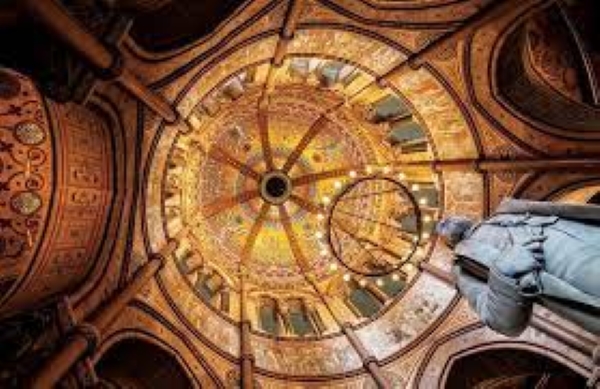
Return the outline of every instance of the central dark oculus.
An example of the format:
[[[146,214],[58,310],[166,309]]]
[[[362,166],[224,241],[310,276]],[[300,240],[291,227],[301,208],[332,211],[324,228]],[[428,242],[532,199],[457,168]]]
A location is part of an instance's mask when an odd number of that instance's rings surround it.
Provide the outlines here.
[[[266,181],[266,192],[272,197],[276,198],[280,197],[284,195],[288,189],[288,184],[283,178],[275,176],[270,178]]]
[[[272,171],[263,176],[261,183],[261,195],[265,201],[274,204],[282,204],[288,199],[291,193],[291,182],[289,178],[285,173],[278,171]]]

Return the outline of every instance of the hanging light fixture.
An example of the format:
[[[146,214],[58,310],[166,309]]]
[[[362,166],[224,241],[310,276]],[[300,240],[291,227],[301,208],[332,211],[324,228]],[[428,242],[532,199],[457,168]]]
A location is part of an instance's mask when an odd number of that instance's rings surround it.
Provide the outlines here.
[[[410,190],[398,180],[385,176],[378,175],[360,178],[348,185],[332,198],[327,216],[325,241],[329,244],[329,253],[338,260],[341,265],[351,272],[366,277],[375,277],[387,275],[397,271],[414,256],[419,246],[422,235],[422,219],[418,201]],[[411,220],[414,224],[412,232],[406,232],[399,220]]]

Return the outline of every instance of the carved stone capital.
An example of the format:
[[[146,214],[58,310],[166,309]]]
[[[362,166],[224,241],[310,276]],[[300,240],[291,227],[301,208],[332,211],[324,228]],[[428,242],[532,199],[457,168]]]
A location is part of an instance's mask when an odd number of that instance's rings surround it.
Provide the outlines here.
[[[101,335],[98,329],[93,325],[89,323],[80,323],[73,327],[72,331],[71,336],[80,336],[84,338],[87,343],[87,347],[85,355],[91,355],[96,351],[98,346],[100,342]]]

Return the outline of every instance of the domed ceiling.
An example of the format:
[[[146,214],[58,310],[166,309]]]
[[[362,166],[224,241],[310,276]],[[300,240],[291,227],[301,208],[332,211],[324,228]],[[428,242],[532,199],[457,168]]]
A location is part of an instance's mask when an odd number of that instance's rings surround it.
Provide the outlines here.
[[[362,360],[341,329],[350,324],[378,360],[392,357],[415,342],[454,301],[455,291],[433,276],[418,271],[420,261],[428,261],[448,270],[447,253],[432,234],[434,223],[447,212],[479,215],[482,209],[482,183],[478,175],[461,172],[433,173],[428,161],[475,157],[477,153],[470,129],[458,103],[437,75],[426,68],[392,75],[383,83],[378,80],[407,58],[401,48],[360,33],[325,27],[297,30],[280,67],[270,64],[277,39],[269,36],[250,40],[218,60],[203,65],[179,87],[179,110],[185,121],[161,127],[152,148],[146,193],[146,240],[149,250],[158,251],[171,238],[180,245],[159,276],[159,284],[170,306],[196,336],[225,360],[240,356],[240,301],[242,292],[252,329],[251,344],[258,372],[283,377],[319,377],[361,371]],[[395,263],[361,273],[352,263],[366,260]],[[335,220],[332,208],[342,212]],[[406,199],[397,202],[400,191]]]
[[[452,252],[434,236],[435,222],[449,214],[481,218],[506,196],[581,202],[598,200],[598,178],[575,168],[593,169],[598,149],[589,120],[570,120],[597,116],[597,95],[579,87],[574,55],[587,64],[578,36],[559,3],[477,0],[213,0],[187,8],[194,0],[116,1],[148,12],[131,28],[108,36],[123,57],[124,78],[94,83],[85,108],[77,104],[58,104],[38,94],[35,86],[11,73],[4,74],[5,128],[0,140],[6,158],[0,164],[5,188],[0,203],[9,215],[0,224],[12,236],[0,237],[9,257],[0,286],[7,294],[5,306],[16,311],[55,295],[69,293],[56,312],[74,322],[102,322],[100,347],[88,356],[86,367],[100,366],[105,353],[130,336],[164,349],[203,387],[316,388],[437,387],[455,359],[484,345],[494,348],[507,341],[481,324],[451,283]],[[512,347],[539,347],[540,352],[589,368],[589,355],[583,355],[579,335],[574,345],[572,328],[535,311],[536,321]],[[550,18],[531,23],[531,15],[560,13],[578,47],[571,53],[569,40],[558,39],[541,28]],[[217,17],[201,18],[208,9],[224,11]],[[566,350],[567,342],[579,350],[579,360]],[[591,88],[597,78],[585,66]],[[94,320],[106,311],[111,320]],[[569,340],[564,342],[556,335],[565,331]]]
[[[176,212],[182,224],[189,226],[192,246],[196,254],[231,279],[235,279],[241,265],[247,267],[250,282],[265,290],[302,288],[306,286],[305,275],[309,272],[321,281],[337,275],[337,261],[332,258],[326,239],[327,231],[324,225],[329,205],[345,185],[360,176],[379,174],[391,176],[400,174],[400,168],[393,166],[396,156],[402,152],[402,143],[423,153],[428,153],[427,141],[421,127],[398,95],[382,93],[382,100],[370,112],[347,101],[348,97],[334,87],[326,87],[327,83],[347,82],[349,78],[365,77],[364,73],[352,65],[313,58],[296,58],[289,65],[290,82],[277,87],[267,99],[263,99],[263,86],[255,84],[256,67],[234,76],[204,100],[199,109],[207,114],[190,132],[176,139],[170,163],[177,167],[167,171],[167,180],[178,197],[165,199],[165,213]],[[348,204],[345,211],[354,216],[355,229],[370,228],[358,222],[367,218],[374,220],[371,227],[375,228],[382,212],[390,212],[386,196],[380,195],[382,201],[353,201]],[[423,196],[433,196],[432,203],[438,204],[435,188],[428,182],[430,189]],[[393,128],[383,122],[386,116],[395,116],[398,124]],[[429,208],[428,222],[432,222],[437,211]],[[363,234],[370,235],[376,231],[364,230]],[[308,72],[308,65],[313,65],[313,72]],[[424,204],[430,199],[423,197]]]

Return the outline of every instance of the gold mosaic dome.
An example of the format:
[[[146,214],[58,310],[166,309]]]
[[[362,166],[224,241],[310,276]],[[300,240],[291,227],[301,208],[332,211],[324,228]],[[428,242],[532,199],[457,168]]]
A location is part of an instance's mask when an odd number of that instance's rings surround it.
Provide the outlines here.
[[[367,80],[371,77],[356,65],[318,57],[298,57],[288,60],[280,73],[285,75],[267,95],[258,77],[268,64],[256,65],[230,76],[204,96],[188,118],[188,129],[176,136],[168,157],[162,208],[169,237],[178,239],[185,229],[185,253],[178,262],[178,270],[199,297],[228,318],[227,309],[222,309],[231,291],[239,290],[239,276],[243,273],[260,312],[265,301],[286,306],[300,301],[302,307],[323,305],[317,294],[326,289],[331,297],[346,302],[358,315],[369,318],[395,299],[414,276],[416,266],[430,248],[431,229],[439,213],[439,184],[434,174],[422,168],[417,175],[411,174],[397,161],[404,156],[430,154],[430,147],[425,130],[404,96],[392,89],[379,88],[379,99],[370,104],[351,101],[356,92],[343,87],[357,80]],[[399,262],[376,277],[345,269],[346,260],[360,255],[381,261],[384,253]],[[419,200],[419,214],[405,214],[396,200],[399,190],[379,187],[374,181],[384,176],[411,191],[410,197]],[[347,188],[359,180],[368,180],[369,184],[338,207],[336,229],[331,230],[332,205]],[[306,317],[292,321],[286,336],[318,336],[320,329]],[[282,335],[273,321],[268,319],[258,317],[257,329],[268,335]],[[356,236],[367,237],[366,245],[358,246],[350,240]],[[331,246],[334,240],[343,250]]]
[[[349,324],[363,341],[372,345],[377,358],[383,359],[414,343],[451,304],[456,293],[439,279],[420,271],[420,263],[447,257],[432,232],[436,221],[449,209],[472,215],[480,212],[481,201],[469,203],[472,190],[480,185],[476,177],[462,173],[435,174],[429,161],[468,157],[477,154],[467,124],[456,102],[437,78],[425,69],[391,76],[383,84],[377,76],[405,56],[384,43],[351,32],[317,30],[300,31],[288,47],[290,53],[277,68],[270,63],[270,39],[259,40],[202,71],[179,92],[181,122],[160,127],[152,147],[153,158],[149,166],[145,221],[148,250],[157,251],[172,239],[179,246],[157,278],[167,304],[197,337],[225,358],[240,357],[240,328],[245,320],[251,325],[251,342],[257,370],[283,376],[323,376],[360,370],[362,361],[343,332]]]
[[[266,289],[286,289],[303,288],[308,273],[322,280],[333,276],[337,265],[324,238],[326,231],[324,224],[329,205],[343,186],[360,176],[385,170],[390,175],[398,171],[390,165],[399,151],[392,130],[378,124],[376,115],[394,115],[403,117],[405,130],[420,150],[427,151],[427,143],[417,123],[412,121],[412,115],[397,94],[386,96],[379,114],[347,102],[348,96],[322,85],[326,80],[292,77],[289,83],[276,88],[266,101],[261,100],[263,91],[261,87],[253,84],[252,73],[246,72],[235,76],[216,91],[198,108],[208,112],[201,121],[194,116],[195,128],[175,141],[172,163],[179,157],[180,165],[168,173],[167,182],[183,183],[176,207],[184,224],[189,226],[197,261],[209,262],[230,278],[235,278],[240,265],[246,266],[251,283]],[[354,202],[355,213],[380,214],[386,206],[385,201]],[[322,61],[321,66],[341,70],[350,66],[347,77],[360,75],[360,69],[334,61]],[[172,202],[165,202],[166,215],[173,209]]]

